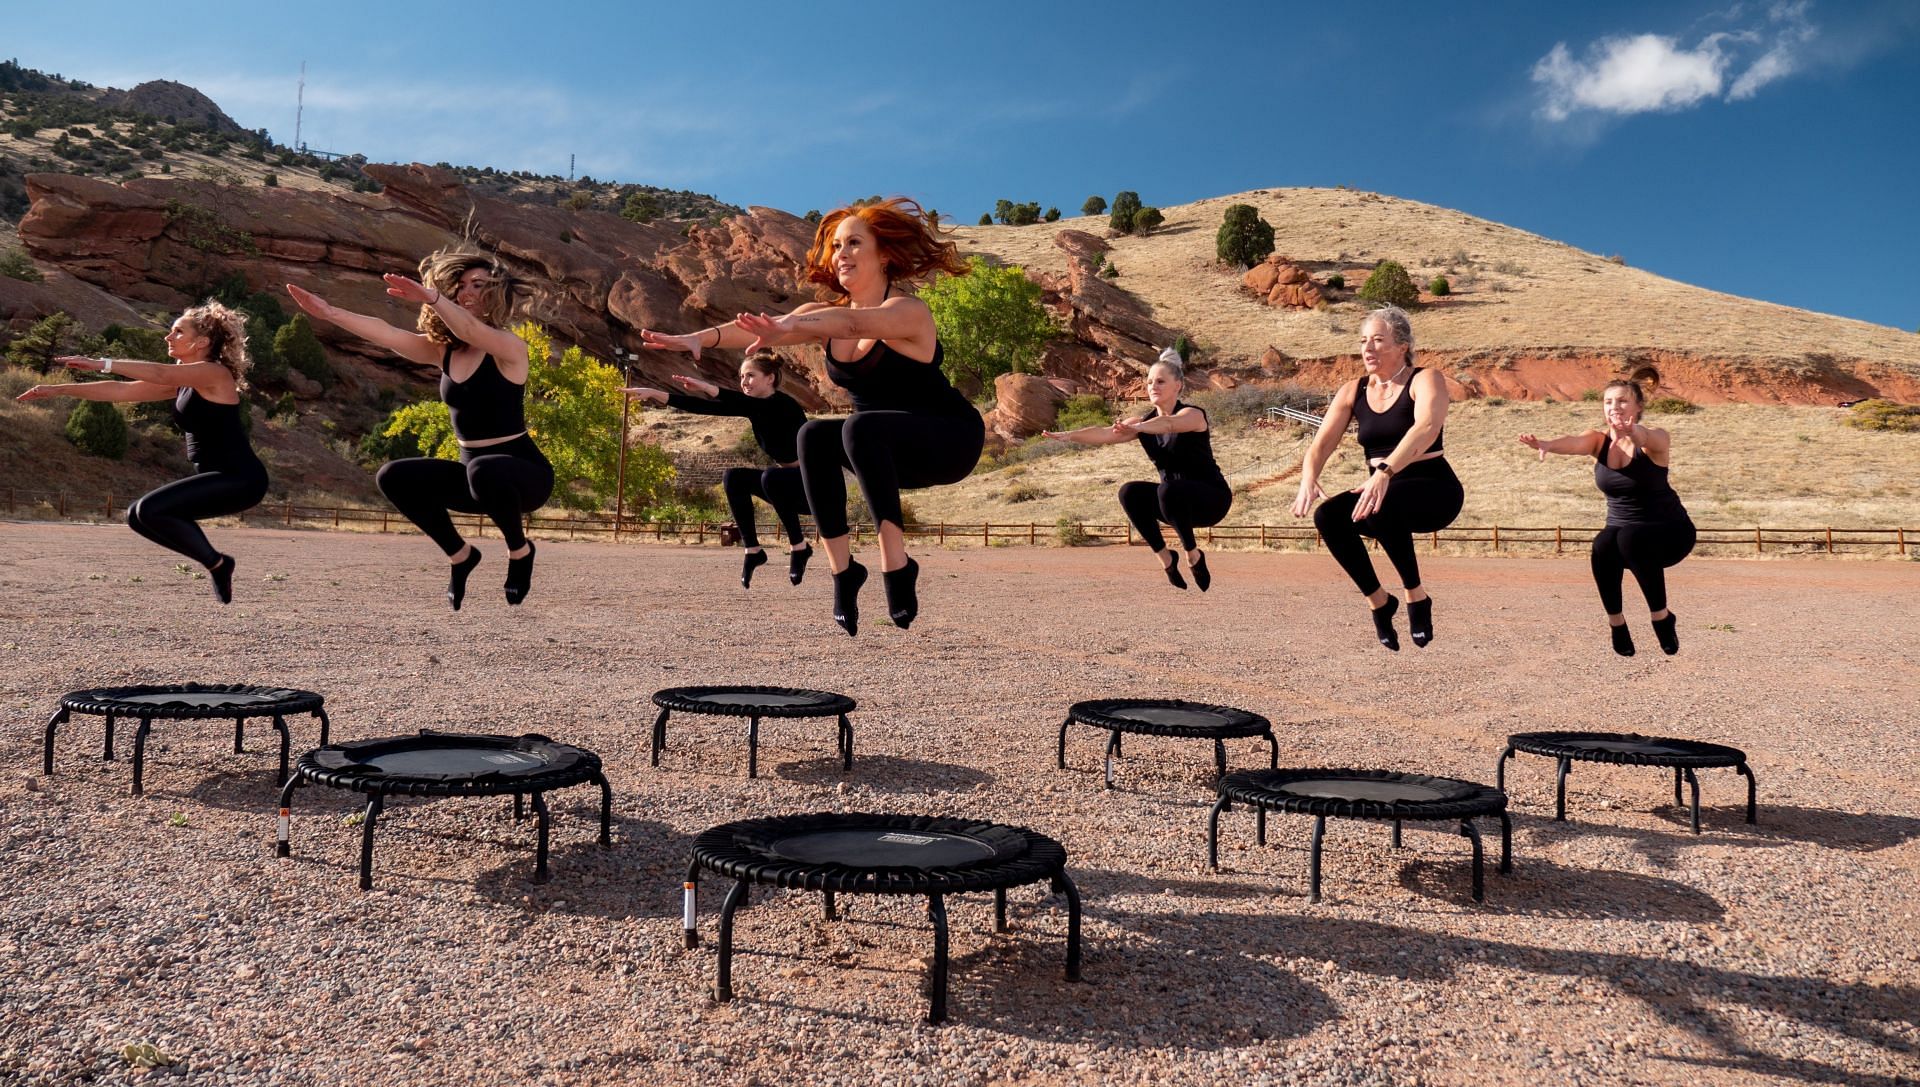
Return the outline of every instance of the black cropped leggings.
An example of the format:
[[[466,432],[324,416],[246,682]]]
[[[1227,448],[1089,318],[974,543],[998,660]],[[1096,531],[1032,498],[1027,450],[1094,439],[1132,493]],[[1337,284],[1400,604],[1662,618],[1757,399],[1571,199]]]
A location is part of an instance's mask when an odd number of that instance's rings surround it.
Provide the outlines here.
[[[209,470],[162,486],[137,499],[127,510],[128,525],[141,536],[212,569],[221,557],[197,522],[211,517],[234,515],[260,504],[268,489],[268,477],[264,467],[256,462],[253,466],[231,470]]]
[[[1651,613],[1667,608],[1664,570],[1677,564],[1690,553],[1696,542],[1696,530],[1690,519],[1678,521],[1635,525],[1608,525],[1593,540],[1591,555],[1592,572],[1604,607],[1609,615],[1621,614],[1623,610],[1623,573],[1630,569],[1639,585]]]
[[[879,410],[857,412],[843,419],[813,420],[799,431],[799,457],[807,501],[823,540],[847,535],[847,497],[842,468],[853,471],[876,521],[902,525],[900,490],[959,482],[977,465],[984,443],[984,422],[977,413],[929,414]]]
[[[497,525],[510,550],[525,546],[523,516],[543,506],[555,483],[554,470],[531,438],[524,435],[509,442],[477,449],[462,449],[460,463],[436,458],[409,458],[386,463],[375,476],[379,490],[450,557],[466,544],[454,525],[449,512],[482,513]]]
[[[1197,549],[1193,528],[1215,526],[1227,515],[1232,503],[1232,491],[1223,480],[1163,479],[1157,484],[1138,480],[1122,484],[1118,495],[1120,503],[1134,529],[1156,554],[1165,549],[1165,540],[1159,526],[1162,521],[1172,527],[1182,547],[1189,551]]]
[[[760,547],[755,521],[754,498],[760,498],[773,508],[790,544],[798,545],[805,539],[799,518],[807,510],[805,489],[800,468],[776,466],[764,469],[744,467],[731,468],[724,473],[722,485],[733,520],[740,530],[743,547]]]
[[[1433,532],[1450,525],[1465,503],[1463,487],[1443,456],[1432,460],[1414,462],[1392,476],[1379,510],[1359,523],[1351,519],[1358,497],[1357,492],[1343,492],[1327,499],[1314,511],[1315,524],[1329,551],[1364,595],[1370,595],[1381,587],[1361,536],[1376,539],[1408,589],[1421,584],[1412,535]]]

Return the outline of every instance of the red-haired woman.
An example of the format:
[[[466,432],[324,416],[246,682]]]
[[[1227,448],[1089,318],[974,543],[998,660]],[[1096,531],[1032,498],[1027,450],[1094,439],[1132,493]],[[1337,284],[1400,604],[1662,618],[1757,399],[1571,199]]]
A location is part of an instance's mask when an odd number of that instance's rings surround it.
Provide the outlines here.
[[[726,324],[680,336],[643,331],[647,347],[692,352],[812,343],[825,345],[828,376],[850,394],[855,411],[844,419],[812,420],[799,431],[799,461],[808,500],[834,576],[834,620],[851,635],[858,632],[858,592],[869,574],[850,554],[843,467],[854,472],[876,522],[890,619],[905,629],[917,615],[917,564],[906,552],[900,489],[952,483],[965,478],[979,461],[985,428],[980,414],[946,379],[931,310],[905,288],[936,273],[965,274],[956,246],[941,236],[937,221],[909,199],[895,198],[878,203],[838,209],[823,218],[807,255],[807,275],[828,301],[805,304],[788,315],[745,314]]]

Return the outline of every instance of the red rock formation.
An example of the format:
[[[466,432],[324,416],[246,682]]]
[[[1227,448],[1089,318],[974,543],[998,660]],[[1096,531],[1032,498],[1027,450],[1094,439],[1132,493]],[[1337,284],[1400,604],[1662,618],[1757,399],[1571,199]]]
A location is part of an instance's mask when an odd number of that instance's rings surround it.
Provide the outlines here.
[[[1011,373],[998,376],[995,380],[996,408],[985,417],[988,427],[1005,439],[1016,442],[1032,436],[1053,425],[1059,408],[1066,400],[1066,394],[1048,379],[1037,375]]]
[[[1069,256],[1067,274],[1030,273],[1043,290],[1043,302],[1062,324],[1066,335],[1049,344],[1038,367],[1049,376],[1066,378],[1111,400],[1137,394],[1145,371],[1162,348],[1174,342],[1178,334],[1153,320],[1146,303],[1095,273],[1095,259],[1110,251],[1107,242],[1080,230],[1062,230],[1055,235],[1055,245]]]
[[[1324,294],[1301,266],[1276,253],[1270,255],[1243,275],[1243,285],[1253,293],[1262,297],[1271,305],[1293,308],[1312,308],[1322,303]]]

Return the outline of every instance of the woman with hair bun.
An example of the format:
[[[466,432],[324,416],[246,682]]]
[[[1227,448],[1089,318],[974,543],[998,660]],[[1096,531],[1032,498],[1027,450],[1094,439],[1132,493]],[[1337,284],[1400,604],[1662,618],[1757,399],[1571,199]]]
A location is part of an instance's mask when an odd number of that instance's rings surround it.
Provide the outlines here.
[[[1088,427],[1066,432],[1042,431],[1047,438],[1095,446],[1137,440],[1160,473],[1159,484],[1133,480],[1120,486],[1119,501],[1133,526],[1151,548],[1171,584],[1183,591],[1188,586],[1178,567],[1178,556],[1168,549],[1159,524],[1170,524],[1185,550],[1195,583],[1205,593],[1212,582],[1203,552],[1198,549],[1193,529],[1219,524],[1231,507],[1233,495],[1211,451],[1209,419],[1204,409],[1178,400],[1184,384],[1184,368],[1178,352],[1168,347],[1148,370],[1146,387],[1153,409],[1144,416],[1116,421],[1111,427]]]
[[[1595,483],[1607,501],[1607,524],[1592,542],[1591,568],[1609,623],[1613,650],[1624,657],[1636,653],[1624,614],[1623,574],[1631,570],[1645,597],[1658,643],[1668,656],[1678,652],[1677,621],[1668,607],[1664,571],[1688,556],[1696,541],[1696,530],[1684,506],[1668,481],[1672,439],[1664,429],[1640,425],[1647,395],[1638,380],[1619,379],[1609,383],[1601,393],[1604,428],[1552,439],[1541,439],[1532,434],[1521,434],[1517,441],[1537,451],[1542,461],[1548,453],[1594,457]],[[1648,374],[1651,383],[1657,383],[1657,374]]]
[[[1338,390],[1304,459],[1293,513],[1297,518],[1312,512],[1315,524],[1328,549],[1367,599],[1377,638],[1384,647],[1397,652],[1400,643],[1392,622],[1399,601],[1382,588],[1361,536],[1374,538],[1400,575],[1406,593],[1410,635],[1415,645],[1424,648],[1434,637],[1430,597],[1422,583],[1412,535],[1446,528],[1458,515],[1464,503],[1463,487],[1444,457],[1444,426],[1450,396],[1440,373],[1414,366],[1414,340],[1408,316],[1400,307],[1388,306],[1373,310],[1360,324],[1363,377]],[[1312,505],[1326,494],[1319,487],[1319,476],[1350,422],[1354,421],[1370,474],[1362,486]]]
[[[965,274],[967,267],[934,218],[910,200],[898,197],[876,203],[837,209],[821,220],[806,259],[806,274],[827,301],[804,304],[787,315],[744,314],[731,322],[682,336],[643,331],[647,347],[691,352],[815,343],[825,346],[827,375],[850,394],[854,409],[850,417],[809,421],[800,431],[798,457],[807,497],[834,575],[834,619],[850,636],[858,632],[858,594],[869,572],[851,556],[843,468],[853,471],[877,525],[883,579],[891,621],[905,629],[917,617],[917,564],[906,551],[900,490],[962,481],[976,466],[985,440],[981,414],[951,385],[941,369],[942,351],[930,309],[906,289],[936,273]]]
[[[554,486],[554,470],[528,432],[523,406],[531,359],[525,341],[504,326],[511,317],[510,280],[504,267],[487,255],[463,246],[437,251],[419,263],[420,280],[386,274],[387,295],[421,306],[414,333],[334,306],[292,283],[286,288],[301,309],[416,363],[440,368],[439,388],[460,450],[460,462],[424,457],[387,462],[375,477],[383,494],[442,549],[451,564],[447,596],[453,610],[460,610],[468,578],[482,554],[459,534],[450,512],[485,514],[499,528],[510,553],[503,591],[508,605],[518,605],[529,591],[535,548],[524,532],[524,517],[544,505]]]
[[[798,402],[780,390],[781,358],[769,349],[750,354],[740,365],[737,392],[687,375],[674,375],[669,379],[683,391],[671,392],[646,386],[623,389],[628,396],[698,414],[747,418],[758,446],[775,464],[769,468],[736,467],[726,470],[721,485],[745,549],[741,577],[743,587],[750,587],[754,571],[769,560],[757,537],[753,499],[757,497],[772,506],[789,540],[789,582],[800,585],[813,548],[806,541],[799,517],[807,510],[804,488],[797,462],[798,433],[808,419]]]
[[[171,364],[127,359],[62,356],[53,361],[72,370],[98,372],[130,380],[37,385],[16,398],[25,401],[61,396],[101,402],[144,402],[172,399],[174,418],[186,436],[187,455],[197,474],[159,487],[130,504],[127,523],[137,534],[206,566],[216,599],[229,604],[236,559],[213,548],[198,521],[238,514],[262,502],[268,487],[267,471],[254,451],[241,416],[250,360],[246,351],[245,314],[210,300],[183,313],[164,336]]]

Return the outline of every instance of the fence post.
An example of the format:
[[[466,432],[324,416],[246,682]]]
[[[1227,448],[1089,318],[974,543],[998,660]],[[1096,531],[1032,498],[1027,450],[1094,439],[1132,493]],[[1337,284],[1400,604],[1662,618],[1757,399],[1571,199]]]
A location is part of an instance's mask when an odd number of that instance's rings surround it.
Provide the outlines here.
[[[1761,527],[1755,526],[1755,537],[1756,553],[1762,553],[1764,550],[1764,544]]]
[[[1562,526],[1555,525],[1555,538],[1556,554],[1562,553],[1562,546],[1563,542],[1562,535]]]
[[[381,531],[384,534],[388,532],[389,514],[387,510],[382,510]]]
[[[1437,552],[1438,536],[1437,530],[1431,534],[1430,545],[1430,552]]]
[[[939,541],[943,546],[946,541],[946,522],[943,521],[938,523],[938,535]]]
[[[67,494],[63,490],[59,495],[58,513],[62,519],[67,518]]]
[[[1903,527],[1897,526],[1895,530],[1897,541],[1898,553],[1902,555],[1906,555],[1906,545]]]
[[[990,546],[990,522],[983,521],[982,528],[982,536],[983,546]]]
[[[1037,541],[1037,527],[1035,523],[1029,522],[1029,546],[1034,545]]]
[[[1260,523],[1260,544],[1264,550],[1268,545],[1268,532],[1266,522]]]
[[[1826,548],[1829,554],[1834,553],[1833,531],[1832,526],[1826,526]]]
[[[1493,548],[1496,552],[1500,550],[1501,546],[1500,539],[1500,529],[1497,524],[1492,527],[1492,540]]]

